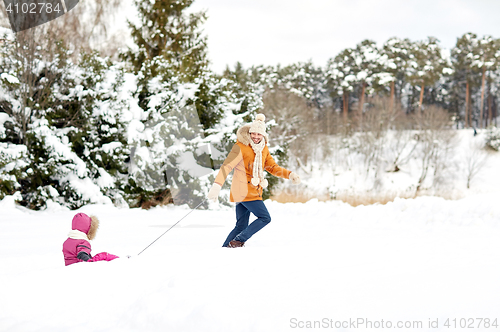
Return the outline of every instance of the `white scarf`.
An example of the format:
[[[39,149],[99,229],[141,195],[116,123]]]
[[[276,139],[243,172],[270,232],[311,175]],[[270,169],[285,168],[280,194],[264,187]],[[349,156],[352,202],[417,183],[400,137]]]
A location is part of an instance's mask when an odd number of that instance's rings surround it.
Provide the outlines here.
[[[255,154],[255,157],[253,165],[253,176],[251,182],[254,186],[261,185],[265,189],[268,185],[268,180],[264,179],[264,175],[262,165],[262,152],[265,146],[265,138],[263,137],[260,142],[256,144],[250,139],[250,144]]]
[[[72,239],[83,240],[89,241],[87,234],[84,233],[78,230],[71,230],[68,235],[68,237]]]

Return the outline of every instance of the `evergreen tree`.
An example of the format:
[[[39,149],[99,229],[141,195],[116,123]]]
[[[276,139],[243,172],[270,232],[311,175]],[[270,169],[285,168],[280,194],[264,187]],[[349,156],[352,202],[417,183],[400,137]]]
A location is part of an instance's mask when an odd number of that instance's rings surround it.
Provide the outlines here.
[[[47,127],[46,113],[51,110],[58,110],[68,105],[65,100],[57,97],[57,89],[67,82],[65,74],[71,71],[68,59],[68,52],[60,42],[56,41],[51,45],[41,38],[44,30],[37,27],[5,38],[8,42],[2,44],[2,72],[9,73],[9,79],[1,81],[3,92],[1,104],[2,111],[8,115],[8,121],[4,122],[3,126],[6,130],[5,142],[25,147],[25,162],[16,175],[17,188],[21,190],[22,198],[21,203],[32,208],[39,208],[44,206],[46,200],[59,196],[60,192],[53,187],[59,183],[57,177],[63,178],[62,174],[66,171],[77,168],[70,158],[64,157],[68,149],[61,150],[52,154],[45,148],[46,143],[50,145],[57,145],[58,138],[51,134]],[[59,164],[61,157],[64,161]]]
[[[137,51],[130,51],[125,55],[131,60],[135,73],[139,72],[143,67],[145,62],[150,61],[159,56],[171,63],[182,82],[191,81],[200,75],[207,63],[206,56],[206,38],[202,36],[200,26],[207,18],[204,12],[186,14],[186,10],[195,0],[160,0],[144,1],[136,0],[135,4],[138,10],[141,23],[137,26],[129,22],[133,39],[139,50]],[[151,65],[152,76],[156,75],[154,61]]]
[[[141,23],[137,26],[130,23],[133,39],[137,46],[138,50],[130,50],[121,57],[129,60],[137,79],[137,102],[143,113],[140,117],[141,132],[132,133],[129,179],[125,191],[129,205],[148,207],[159,199],[170,199],[176,186],[185,178],[184,173],[173,172],[178,166],[181,151],[185,148],[189,141],[195,139],[195,133],[209,127],[220,118],[220,114],[214,114],[210,104],[213,100],[207,95],[208,89],[202,77],[206,71],[206,42],[199,27],[205,18],[203,13],[186,15],[185,11],[194,1],[179,1],[160,0],[156,1],[135,1]],[[192,115],[186,110],[192,110],[195,103],[199,110],[197,124],[190,121],[191,127],[183,128],[185,121]],[[200,127],[200,118],[205,121],[204,126]],[[195,94],[202,98],[194,98]],[[178,149],[173,149],[174,144]]]
[[[5,192],[10,194],[13,188],[22,192],[21,204],[35,209],[44,208],[50,200],[74,209],[91,202],[107,202],[117,194],[116,169],[124,173],[123,161],[127,154],[126,149],[109,149],[124,144],[125,125],[115,107],[119,104],[115,92],[121,81],[115,74],[109,83],[110,64],[95,54],[84,55],[74,64],[71,55],[62,42],[55,41],[51,44],[47,40],[34,38],[43,31],[34,28],[24,34],[18,33],[2,45],[3,60],[1,64],[2,71],[9,74],[0,83],[3,90],[0,113],[5,120],[2,124],[2,139],[10,151],[17,152],[8,157],[1,158],[10,165],[17,162],[16,172],[7,172],[12,182]],[[21,150],[23,163],[17,161]]]
[[[473,115],[472,102],[472,96],[475,90],[480,84],[480,70],[472,65],[478,48],[479,42],[477,35],[471,33],[467,33],[457,39],[456,45],[451,52],[451,58],[453,69],[453,73],[451,77],[451,97],[452,109],[459,115],[462,103],[464,112],[463,118],[465,127],[472,126]]]
[[[235,136],[236,128],[251,112],[255,112],[255,98],[247,95],[248,86],[238,88],[238,83],[228,79],[218,77],[209,71],[206,56],[206,41],[199,28],[205,17],[204,13],[184,14],[193,1],[156,1],[146,2],[136,1],[142,26],[131,25],[133,38],[138,47],[137,51],[130,50],[125,56],[131,63],[137,78],[137,101],[143,113],[140,117],[141,129],[132,134],[129,182],[125,188],[130,205],[147,207],[156,204],[165,197],[172,197],[175,203],[197,205],[205,195],[208,183],[207,177],[220,162],[220,156],[230,149],[230,142]]]
[[[408,82],[414,86],[420,86],[420,94],[418,106],[422,109],[425,87],[433,87],[443,75],[443,70],[448,67],[448,63],[443,57],[437,39],[433,37],[429,37],[426,41],[421,41],[414,43],[411,50],[407,75]]]
[[[240,86],[240,90],[241,92],[246,91],[249,89],[248,84],[252,82],[251,81],[247,70],[245,70],[241,62],[236,62],[234,70],[231,70],[229,66],[226,66],[226,68],[223,73],[223,77],[231,80]]]
[[[320,67],[316,67],[311,61],[303,63],[301,62],[290,65],[280,70],[278,74],[281,83],[280,86],[276,86],[277,89],[287,89],[306,99],[310,105],[318,109],[322,108],[324,106],[329,102],[326,90],[324,86],[325,77],[323,71]]]
[[[480,70],[482,72],[481,83],[481,94],[479,114],[479,128],[483,128],[484,120],[483,114],[486,79],[487,72],[496,70],[498,68],[500,61],[500,42],[494,39],[490,36],[484,36],[476,45],[472,53],[472,62],[471,64],[472,68]]]
[[[369,94],[373,93],[372,82],[379,76],[375,76],[380,73],[380,52],[374,41],[366,40],[357,45],[353,53],[354,59],[356,77],[359,85],[361,86],[361,90],[359,100],[359,106],[358,113],[359,121],[362,121],[364,104],[366,89],[369,88]]]
[[[400,39],[394,37],[385,42],[380,51],[381,53],[380,61],[381,67],[381,72],[389,75],[387,77],[381,75],[378,84],[384,86],[386,82],[390,82],[390,96],[391,104],[394,105],[396,97],[400,103],[401,101],[402,92],[406,82],[406,73],[411,51],[412,45],[411,41],[408,39]]]
[[[27,165],[26,162],[27,150],[24,145],[18,145],[7,142],[1,142],[1,141],[5,139],[4,122],[1,120],[8,120],[4,117],[5,113],[0,113],[0,138],[0,200],[4,198],[7,195],[12,195],[17,191],[21,189],[21,186],[18,180],[22,175],[22,169],[25,169]]]
[[[347,125],[347,118],[349,110],[349,93],[353,91],[356,81],[356,77],[352,66],[353,58],[352,54],[354,50],[350,49],[345,49],[334,58],[329,59],[326,66],[327,80],[327,87],[334,104],[337,98],[341,98],[342,102],[342,106],[341,107],[344,119],[344,124]]]
[[[378,49],[373,41],[365,40],[359,44],[353,49],[346,49],[334,58],[329,60],[327,64],[328,82],[332,97],[342,95],[342,106],[344,117],[344,121],[347,122],[347,116],[349,111],[350,99],[358,100],[358,120],[361,120],[366,88],[371,86],[371,84],[377,76],[375,76],[380,70],[380,66],[379,62],[380,54]],[[359,98],[349,98],[355,92],[359,92]]]

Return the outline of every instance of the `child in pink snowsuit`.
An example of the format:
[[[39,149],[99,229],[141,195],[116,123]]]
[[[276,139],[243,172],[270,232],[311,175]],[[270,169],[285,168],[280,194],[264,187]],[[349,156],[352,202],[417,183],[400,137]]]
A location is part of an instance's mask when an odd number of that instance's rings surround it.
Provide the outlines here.
[[[63,253],[66,266],[75,263],[84,261],[89,262],[101,261],[102,260],[110,261],[119,257],[114,255],[104,252],[98,254],[93,257],[91,255],[91,246],[89,241],[94,239],[99,225],[99,220],[94,216],[90,217],[83,213],[77,213],[72,220],[72,229],[69,234],[67,239],[63,244]]]

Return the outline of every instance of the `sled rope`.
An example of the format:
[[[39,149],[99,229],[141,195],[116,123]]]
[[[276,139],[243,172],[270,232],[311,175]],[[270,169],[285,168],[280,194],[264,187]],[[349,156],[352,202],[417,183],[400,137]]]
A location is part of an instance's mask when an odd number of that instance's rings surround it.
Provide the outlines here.
[[[191,210],[183,217],[168,229],[156,239],[152,242],[137,255],[138,256],[147,249],[164,235],[174,227],[178,224],[191,213],[204,203],[206,201],[206,197],[204,200]]]

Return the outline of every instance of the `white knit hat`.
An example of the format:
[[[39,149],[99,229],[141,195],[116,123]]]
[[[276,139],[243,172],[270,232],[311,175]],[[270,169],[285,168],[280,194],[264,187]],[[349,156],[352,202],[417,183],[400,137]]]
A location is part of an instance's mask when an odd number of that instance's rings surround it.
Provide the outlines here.
[[[265,136],[267,135],[266,133],[265,116],[264,114],[258,114],[256,117],[255,121],[251,124],[249,131],[249,133],[257,133],[261,134]]]

